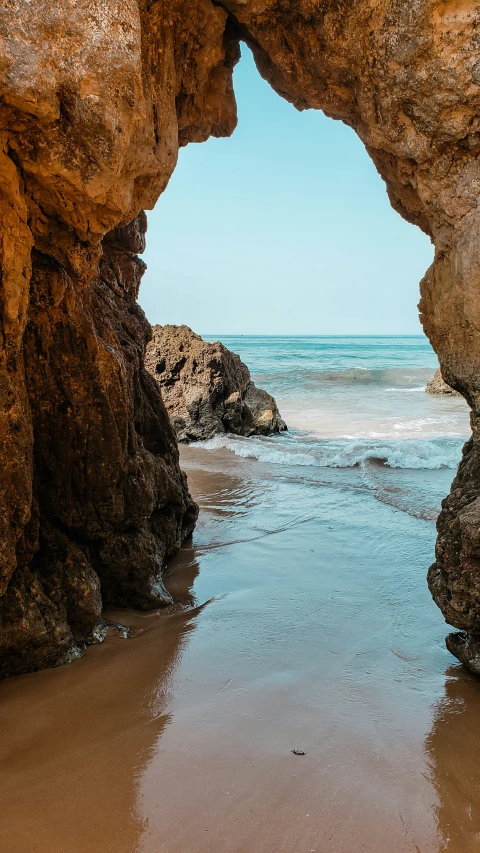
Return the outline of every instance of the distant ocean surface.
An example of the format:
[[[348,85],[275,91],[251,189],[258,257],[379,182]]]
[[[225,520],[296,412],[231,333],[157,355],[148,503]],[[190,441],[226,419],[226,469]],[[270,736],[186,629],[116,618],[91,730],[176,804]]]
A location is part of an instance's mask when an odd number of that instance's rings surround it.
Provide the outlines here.
[[[274,395],[290,431],[280,436],[245,438],[219,436],[201,445],[205,449],[227,448],[237,455],[273,466],[330,469],[356,469],[355,480],[361,470],[363,483],[383,492],[390,490],[390,499],[402,503],[401,494],[394,495],[392,489],[404,490],[404,480],[414,480],[414,486],[405,483],[407,492],[413,492],[407,511],[429,518],[434,517],[460,459],[462,446],[469,433],[469,410],[462,398],[425,394],[425,386],[439,365],[436,356],[425,336],[399,337],[296,337],[221,336],[220,340],[246,363],[256,384]],[[425,478],[426,471],[445,471],[444,476]],[[423,472],[421,479],[413,472]],[[400,483],[400,470],[405,472]]]

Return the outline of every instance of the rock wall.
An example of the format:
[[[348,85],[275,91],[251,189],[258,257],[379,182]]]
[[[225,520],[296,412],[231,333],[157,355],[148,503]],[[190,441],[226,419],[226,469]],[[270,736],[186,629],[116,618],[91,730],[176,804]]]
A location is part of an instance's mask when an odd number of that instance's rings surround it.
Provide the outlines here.
[[[232,132],[236,119],[231,73],[243,39],[252,47],[260,73],[297,108],[318,108],[355,128],[385,181],[392,204],[400,214],[423,229],[435,243],[435,261],[421,284],[421,318],[449,384],[464,395],[473,410],[473,437],[439,521],[437,561],[429,576],[432,591],[448,620],[469,633],[461,648],[475,649],[480,632],[480,598],[477,589],[479,551],[473,518],[480,487],[478,467],[480,400],[480,215],[478,203],[480,180],[480,5],[476,0],[222,0],[63,0],[7,0],[0,10],[0,447],[0,588],[2,648],[9,650],[2,672],[20,671],[54,661],[54,648],[66,648],[71,636],[87,637],[99,613],[99,593],[126,602],[146,602],[145,579],[195,516],[179,473],[175,446],[158,396],[142,370],[142,351],[148,330],[134,300],[141,267],[130,248],[131,231],[117,231],[155,203],[175,167],[179,145]],[[147,555],[140,568],[135,562],[137,551]],[[164,533],[167,515],[176,535]],[[141,521],[135,503],[146,510]]]
[[[33,250],[29,308],[22,348],[25,386],[33,448],[30,517],[16,543],[16,567],[0,601],[0,674],[12,674],[69,659],[83,645],[103,638],[102,604],[148,608],[171,600],[160,579],[163,565],[193,528],[198,511],[188,492],[185,475],[180,471],[176,441],[157,386],[143,366],[143,356],[151,328],[136,301],[144,264],[134,252],[143,251],[146,220],[144,213],[127,226],[113,230],[104,238],[97,276],[85,289],[55,259]]]
[[[179,145],[232,131],[236,120],[230,70],[238,57],[238,38],[232,35],[226,12],[206,0],[194,3],[87,0],[68,0],[60,5],[47,0],[9,0],[0,10],[0,455],[0,677],[53,664],[70,657],[81,644],[102,638],[101,603],[147,607],[166,600],[159,574],[164,562],[193,527],[197,513],[178,463],[178,449],[156,384],[143,369],[143,354],[151,329],[136,301],[143,265],[136,255],[144,249],[145,216],[133,221],[143,206],[152,206],[174,170]]]
[[[275,399],[265,391],[257,388],[252,381],[248,367],[243,363],[238,355],[232,352],[219,342],[211,343],[205,341],[187,326],[155,325],[152,331],[152,339],[146,347],[145,366],[158,384],[171,421],[179,441],[188,442],[208,439],[217,434],[229,432],[240,436],[268,435],[286,430],[286,425],[280,415]]]

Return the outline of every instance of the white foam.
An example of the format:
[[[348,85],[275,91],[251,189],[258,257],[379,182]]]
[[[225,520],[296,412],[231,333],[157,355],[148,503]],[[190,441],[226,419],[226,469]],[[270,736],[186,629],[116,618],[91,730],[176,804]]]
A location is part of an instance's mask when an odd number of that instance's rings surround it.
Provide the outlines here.
[[[403,388],[399,387],[388,387],[384,389],[385,392],[390,393],[424,393],[426,388],[422,385],[418,385],[420,386]]]
[[[265,438],[251,438],[247,439],[228,435],[221,435],[196,445],[207,450],[215,450],[226,448],[242,458],[253,458],[265,463],[284,465],[342,468],[347,468],[364,465],[370,460],[377,460],[390,468],[427,469],[456,468],[461,455],[462,441],[448,438],[391,441],[359,440],[350,440],[296,441],[294,436]]]

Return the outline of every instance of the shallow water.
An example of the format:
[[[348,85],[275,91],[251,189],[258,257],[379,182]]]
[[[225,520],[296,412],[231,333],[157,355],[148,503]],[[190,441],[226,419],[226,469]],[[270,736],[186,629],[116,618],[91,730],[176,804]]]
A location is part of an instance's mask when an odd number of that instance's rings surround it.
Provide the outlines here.
[[[279,478],[268,465],[221,450],[214,452],[192,447],[182,450],[182,460],[202,510],[193,545],[186,545],[168,572],[167,583],[179,603],[163,612],[110,614],[133,626],[133,640],[112,639],[70,666],[13,679],[0,684],[0,849],[13,853],[64,851],[68,853],[290,853],[425,852],[474,853],[480,845],[480,685],[457,665],[444,646],[445,625],[426,588],[425,571],[433,551],[435,525],[379,500],[372,489],[350,479],[351,471],[337,470],[338,480],[319,485],[314,468],[309,482],[284,465]],[[449,471],[427,472],[448,481]]]
[[[470,432],[469,409],[462,397],[425,394],[425,387],[438,365],[436,356],[425,336],[399,337],[222,337],[222,342],[241,356],[250,367],[253,380],[275,395],[281,413],[289,427],[288,432],[275,436],[245,438],[223,434],[198,445],[210,451],[226,448],[239,457],[256,459],[271,466],[271,477],[282,476],[285,467],[306,483],[335,484],[370,489],[378,499],[421,518],[435,519],[461,456],[462,447]],[[432,473],[446,469],[448,474]]]
[[[379,447],[379,458],[385,458],[392,449],[390,464],[396,467],[457,467],[462,443],[469,430],[469,409],[462,398],[424,393],[425,385],[439,365],[436,356],[425,336],[399,337],[278,337],[231,336],[220,338],[226,346],[239,354],[249,367],[254,381],[274,395],[291,431],[286,437],[285,453],[312,454],[312,447],[317,443],[322,449],[320,464],[351,465],[352,461],[351,445],[356,445],[356,460],[362,462],[362,451],[372,455]],[[423,441],[423,450],[418,461],[419,441]]]
[[[70,666],[12,679],[0,684],[0,849],[12,853],[308,853],[479,853],[480,841],[480,683],[467,674],[444,649],[445,625],[427,590],[425,574],[434,552],[436,515],[454,472],[448,466],[391,467],[374,436],[373,452],[352,465],[318,464],[324,442],[355,460],[355,439],[321,436],[301,423],[292,436],[252,441],[253,454],[244,453],[245,442],[199,446],[182,448],[182,462],[201,508],[198,530],[169,568],[166,581],[177,603],[167,610],[144,614],[125,612],[109,614],[132,626],[133,639],[110,638]],[[411,454],[417,460],[433,458],[424,448],[435,440],[445,460],[445,434],[428,437]],[[435,404],[445,421],[452,402],[461,416],[463,402],[442,399]],[[345,392],[332,389],[335,407]],[[299,460],[300,446],[306,447],[306,458]],[[461,434],[449,438],[461,447]]]

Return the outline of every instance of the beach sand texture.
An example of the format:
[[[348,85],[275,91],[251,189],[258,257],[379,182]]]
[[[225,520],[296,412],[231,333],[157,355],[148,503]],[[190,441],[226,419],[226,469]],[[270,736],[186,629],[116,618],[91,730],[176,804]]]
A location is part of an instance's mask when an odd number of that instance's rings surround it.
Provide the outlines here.
[[[9,680],[0,685],[0,849],[13,853],[282,853],[414,853],[477,853],[480,843],[480,685],[451,659],[443,645],[444,625],[425,585],[425,567],[434,544],[434,524],[377,500],[369,486],[341,477],[322,487],[284,466],[273,478],[267,465],[223,451],[186,447],[181,458],[202,510],[193,545],[187,544],[169,570],[167,584],[179,602],[171,609],[143,614],[128,612],[111,614],[132,627],[133,639],[112,638],[72,665]]]

